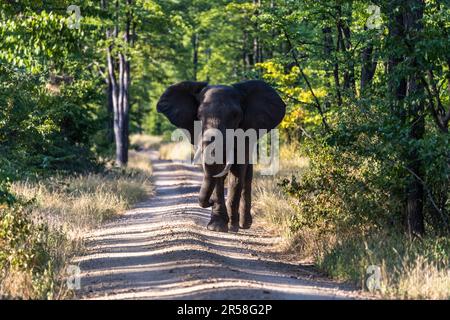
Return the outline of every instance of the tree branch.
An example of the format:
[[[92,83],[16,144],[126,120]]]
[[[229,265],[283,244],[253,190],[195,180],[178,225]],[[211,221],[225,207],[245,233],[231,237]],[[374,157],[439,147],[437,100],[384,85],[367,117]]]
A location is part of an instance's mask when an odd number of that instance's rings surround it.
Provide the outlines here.
[[[300,73],[302,77],[305,81],[307,85],[307,86],[313,97],[315,104],[316,107],[318,111],[321,116],[323,125],[327,131],[330,131],[330,128],[326,120],[326,118],[323,110],[318,98],[317,97],[310,83],[299,62],[298,58],[296,54],[290,38],[285,28],[283,26],[282,28],[285,36],[289,47],[293,58],[295,63],[299,69]]]

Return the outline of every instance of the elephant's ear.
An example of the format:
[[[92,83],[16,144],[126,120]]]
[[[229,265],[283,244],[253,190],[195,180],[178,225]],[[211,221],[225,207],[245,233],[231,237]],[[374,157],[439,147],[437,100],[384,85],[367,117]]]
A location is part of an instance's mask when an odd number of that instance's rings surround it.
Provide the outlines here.
[[[164,114],[172,124],[179,128],[188,130],[193,138],[193,134],[194,122],[197,118],[197,111],[199,104],[196,95],[201,92],[202,89],[207,86],[207,82],[199,82],[185,81],[173,85],[167,88],[160,98],[157,104],[157,111]]]
[[[232,85],[240,92],[242,98],[241,103],[244,112],[244,116],[240,126],[243,130],[252,129],[265,129],[269,131],[277,126],[282,120],[285,114],[286,108],[285,104],[275,90],[269,85],[263,81],[259,80],[251,80]]]

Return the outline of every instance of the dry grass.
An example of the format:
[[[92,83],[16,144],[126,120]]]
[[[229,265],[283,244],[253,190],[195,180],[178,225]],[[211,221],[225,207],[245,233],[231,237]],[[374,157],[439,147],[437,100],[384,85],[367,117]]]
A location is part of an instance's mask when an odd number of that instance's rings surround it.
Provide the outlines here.
[[[0,275],[0,296],[24,298],[48,298],[57,299],[66,297],[68,293],[58,285],[63,276],[63,272],[72,255],[83,248],[83,237],[87,230],[94,228],[107,219],[124,212],[135,203],[147,198],[152,191],[151,178],[151,163],[146,155],[130,151],[129,169],[110,168],[105,173],[90,174],[75,176],[58,176],[36,182],[32,181],[15,182],[12,186],[12,190],[21,200],[30,203],[25,207],[34,226],[44,225],[49,229],[39,230],[32,226],[33,231],[26,236],[34,243],[34,238],[45,237],[45,248],[42,254],[50,257],[51,266],[33,266],[16,268],[12,265]],[[35,268],[46,270],[36,275]],[[9,252],[13,260],[15,252]]]
[[[189,161],[193,154],[193,148],[190,143],[180,142],[173,143],[168,143],[161,145],[159,149],[160,157],[163,160],[170,160]]]
[[[145,175],[137,173],[121,174],[111,172],[107,174],[91,174],[72,177],[56,177],[38,182],[27,181],[14,183],[12,188],[13,192],[25,201],[33,201],[33,215],[42,218],[52,226],[60,227],[73,238],[83,234],[87,230],[96,226],[104,220],[124,211],[132,204],[145,198],[150,190],[149,180]]]
[[[147,150],[152,149],[159,150],[160,155],[160,159],[164,160],[168,160],[189,161],[193,155],[193,148],[191,144],[183,141],[179,142],[164,142],[162,137],[158,136],[154,136],[143,134],[136,134],[129,137],[132,148],[143,150]],[[141,153],[137,153],[133,151],[130,151],[130,155],[134,154],[138,156],[138,158],[132,166],[141,169],[140,163],[142,163],[139,158],[143,159]]]
[[[17,270],[11,269],[2,280],[0,287],[0,299],[2,296],[7,297],[19,298],[27,299],[31,299],[35,298],[34,294],[33,283],[33,278],[31,272],[27,272],[22,270]]]
[[[366,236],[361,235],[351,238],[344,239],[340,234],[333,244],[328,244],[326,250],[323,245],[319,250],[322,256],[316,259],[317,266],[334,278],[341,280],[349,280],[360,285],[362,288],[366,288],[366,281],[372,272],[367,271],[368,266],[374,265],[380,268],[379,289],[375,293],[384,298],[407,299],[450,299],[450,271],[449,248],[450,242],[448,238],[430,237],[419,240],[417,239],[411,241],[401,234],[378,233]]]
[[[67,177],[58,176],[37,182],[24,181],[13,183],[12,190],[15,194],[26,201],[34,200],[34,213],[38,216],[43,217],[52,225],[59,225],[68,228],[69,233],[82,233],[86,230],[94,227],[105,220],[128,209],[132,204],[145,199],[152,190],[150,180],[152,171],[150,161],[146,155],[130,151],[128,168],[124,170],[110,168],[106,173],[91,174]]]
[[[290,230],[291,219],[295,214],[295,210],[291,199],[282,192],[278,184],[283,178],[290,178],[293,174],[297,175],[308,168],[309,162],[307,158],[298,155],[294,146],[288,145],[282,145],[280,148],[280,170],[275,176],[262,176],[257,171],[261,168],[257,165],[255,166],[254,191],[254,198],[255,196],[254,207],[255,211],[271,224],[277,227],[282,234],[290,241],[293,241],[293,235]]]
[[[398,279],[392,279],[387,275],[387,283],[384,287],[384,292],[387,296],[398,297],[406,299],[450,299],[450,265],[445,268],[440,268],[423,257],[419,257],[412,262],[414,263],[406,264]],[[396,283],[396,285],[392,287],[391,283]],[[393,287],[395,290],[389,289]]]
[[[149,154],[145,152],[138,152],[131,150],[129,152],[129,156],[128,169],[130,169],[141,173],[141,177],[149,178],[153,173],[151,164],[149,158]]]
[[[261,176],[256,172],[254,182],[254,209],[270,226],[275,226],[286,241],[288,251],[295,253],[299,258],[311,260],[323,271],[327,272],[331,277],[341,280],[350,280],[364,287],[367,276],[366,269],[368,265],[377,265],[381,267],[380,291],[377,292],[380,297],[402,299],[450,299],[450,289],[449,242],[431,238],[417,243],[409,243],[408,239],[397,234],[391,234],[379,235],[371,238],[360,235],[353,238],[347,234],[323,234],[320,224],[314,229],[302,228],[293,232],[291,227],[293,223],[293,219],[297,214],[295,200],[284,194],[277,184],[282,178],[290,178],[293,173],[298,177],[308,169],[308,160],[298,155],[295,147],[282,146],[280,150],[280,171],[277,176]]]
[[[149,150],[147,149],[158,149],[163,139],[159,136],[155,136],[144,134],[134,134],[130,136],[130,144],[132,149],[137,148]]]

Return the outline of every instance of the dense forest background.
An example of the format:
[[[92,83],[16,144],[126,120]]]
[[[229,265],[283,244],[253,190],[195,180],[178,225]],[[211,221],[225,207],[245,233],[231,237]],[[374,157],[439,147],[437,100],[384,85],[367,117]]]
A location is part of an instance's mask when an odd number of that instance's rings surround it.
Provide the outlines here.
[[[290,229],[294,232],[306,228],[318,230],[323,233],[339,231],[342,237],[367,236],[379,233],[404,234],[409,238],[431,238],[433,243],[450,234],[450,6],[447,0],[332,0],[328,1],[290,0],[149,0],[7,1],[0,3],[0,204],[13,205],[19,200],[10,189],[13,181],[52,175],[99,171],[110,158],[122,167],[128,163],[129,133],[145,133],[168,136],[172,127],[155,109],[156,101],[167,86],[181,80],[207,81],[213,84],[230,84],[247,79],[264,79],[275,87],[288,105],[287,116],[280,126],[283,143],[310,160],[310,170],[301,177],[297,175],[280,180],[278,188],[291,198],[297,214],[290,219]],[[66,8],[72,4],[80,6],[82,16],[78,29]],[[438,249],[448,258],[449,242]]]

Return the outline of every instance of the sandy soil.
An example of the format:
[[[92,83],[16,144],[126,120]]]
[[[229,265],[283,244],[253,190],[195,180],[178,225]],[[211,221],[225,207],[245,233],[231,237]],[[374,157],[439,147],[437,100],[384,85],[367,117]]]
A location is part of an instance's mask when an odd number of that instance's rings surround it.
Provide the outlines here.
[[[206,226],[209,220],[210,209],[202,209],[197,204],[197,197],[202,175],[198,168],[190,165],[159,160],[157,152],[150,152],[149,156],[153,163],[156,194],[147,201],[138,205],[118,219],[104,225],[87,236],[87,249],[85,255],[75,259],[82,271],[81,288],[78,292],[78,297],[84,299],[345,299],[357,297],[358,293],[350,287],[321,278],[310,266],[284,259],[278,248],[282,239],[273,235],[255,219],[255,223],[250,230],[241,230],[237,233],[217,233],[206,230]]]

